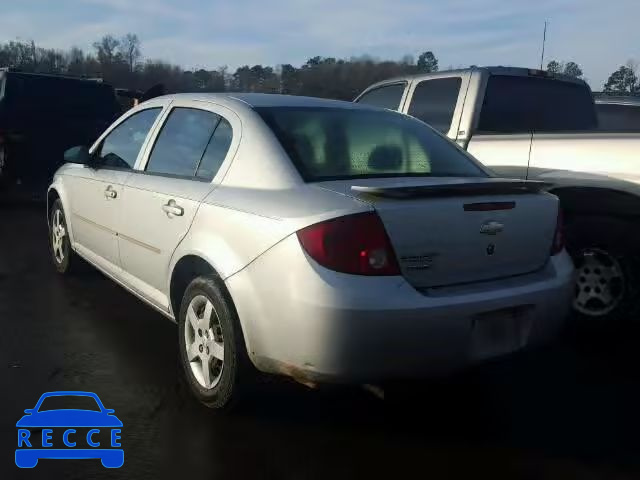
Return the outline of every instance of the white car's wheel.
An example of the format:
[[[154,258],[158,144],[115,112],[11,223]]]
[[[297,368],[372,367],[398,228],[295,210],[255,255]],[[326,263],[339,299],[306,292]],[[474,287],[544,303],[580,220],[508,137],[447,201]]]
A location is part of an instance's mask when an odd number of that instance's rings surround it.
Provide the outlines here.
[[[58,198],[54,203],[50,211],[49,224],[49,242],[53,264],[58,272],[64,274],[68,273],[73,269],[77,259],[71,247],[66,220],[61,201]]]
[[[178,320],[180,360],[188,384],[198,400],[210,408],[225,409],[232,405],[238,397],[243,383],[247,381],[248,369],[244,341],[235,309],[228,294],[219,284],[217,279],[210,277],[198,277],[189,284],[183,297]]]

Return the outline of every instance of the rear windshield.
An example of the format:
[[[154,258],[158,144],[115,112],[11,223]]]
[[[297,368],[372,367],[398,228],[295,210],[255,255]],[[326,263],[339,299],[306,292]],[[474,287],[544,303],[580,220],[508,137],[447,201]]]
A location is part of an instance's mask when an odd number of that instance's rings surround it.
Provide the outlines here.
[[[16,113],[25,114],[29,112],[47,115],[70,115],[75,117],[102,118],[111,120],[119,113],[119,108],[113,87],[106,84],[85,80],[80,80],[51,76],[10,73],[5,76],[3,107]]]
[[[480,115],[478,133],[517,133],[571,131],[591,130],[596,128],[597,122],[593,99],[589,88],[583,84],[546,78],[519,76],[493,75],[489,79]]]
[[[478,177],[486,175],[468,156],[449,141],[418,120],[395,112],[338,108],[296,107],[255,108],[270,127],[301,174],[306,181],[315,181],[358,178],[425,176],[443,177]]]
[[[596,104],[598,115],[598,129],[602,131],[615,132],[640,132],[640,104],[635,105],[615,104]]]

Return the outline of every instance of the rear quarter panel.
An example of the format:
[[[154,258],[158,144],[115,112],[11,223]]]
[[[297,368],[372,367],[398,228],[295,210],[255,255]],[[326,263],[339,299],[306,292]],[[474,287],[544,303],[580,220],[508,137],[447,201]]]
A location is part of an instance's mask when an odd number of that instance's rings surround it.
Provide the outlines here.
[[[223,280],[242,269],[263,253],[294,232],[309,225],[338,216],[366,211],[372,209],[368,205],[348,196],[338,194],[310,184],[302,184],[291,188],[269,190],[220,186],[210,193],[201,205],[187,235],[178,247],[172,258],[170,269],[172,271],[179,259],[187,255],[196,255],[206,260],[216,271]]]

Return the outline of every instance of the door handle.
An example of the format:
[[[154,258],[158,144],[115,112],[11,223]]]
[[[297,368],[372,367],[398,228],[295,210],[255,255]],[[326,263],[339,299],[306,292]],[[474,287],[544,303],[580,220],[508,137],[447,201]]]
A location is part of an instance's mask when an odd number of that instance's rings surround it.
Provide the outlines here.
[[[174,216],[182,216],[184,213],[184,209],[176,204],[175,200],[172,199],[168,201],[168,203],[163,205],[162,208],[169,218],[171,218]]]
[[[111,185],[107,187],[104,192],[105,197],[111,199],[115,199],[117,196],[117,192],[114,190],[113,190]]]

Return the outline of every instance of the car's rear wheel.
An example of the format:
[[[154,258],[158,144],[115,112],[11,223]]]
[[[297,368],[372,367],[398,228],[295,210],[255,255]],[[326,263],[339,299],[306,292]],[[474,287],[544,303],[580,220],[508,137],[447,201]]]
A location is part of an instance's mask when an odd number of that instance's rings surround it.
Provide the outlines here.
[[[64,274],[70,273],[75,267],[79,260],[76,256],[71,247],[66,218],[61,201],[56,199],[51,209],[49,220],[49,242],[53,264],[58,272]]]
[[[567,225],[567,248],[573,259],[576,267],[576,287],[573,305],[575,316],[578,321],[588,321],[607,324],[633,318],[640,308],[640,300],[638,296],[639,282],[639,257],[637,249],[638,229],[630,223],[612,218],[590,217],[578,217]]]
[[[195,278],[188,286],[183,297],[178,318],[180,360],[187,383],[199,401],[208,407],[216,409],[228,409],[237,401],[249,379],[250,369],[238,317],[228,292],[221,286],[218,279],[208,276]]]

